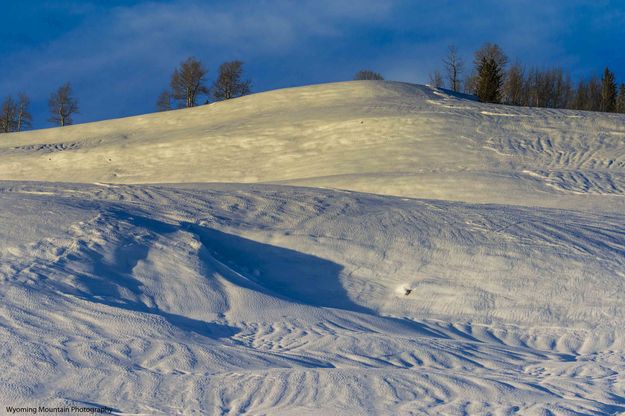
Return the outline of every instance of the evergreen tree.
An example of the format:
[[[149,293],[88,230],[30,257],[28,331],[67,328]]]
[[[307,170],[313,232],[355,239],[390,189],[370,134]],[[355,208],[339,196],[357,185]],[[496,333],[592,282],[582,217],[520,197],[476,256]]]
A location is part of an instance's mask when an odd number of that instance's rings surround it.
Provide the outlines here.
[[[616,108],[617,89],[614,76],[614,73],[610,71],[608,67],[606,67],[601,81],[601,98],[600,111],[609,112],[614,112]]]
[[[483,57],[477,71],[478,75],[477,84],[477,89],[476,93],[481,102],[499,103],[501,98],[502,76],[502,68],[494,58]]]
[[[471,75],[465,80],[465,92],[477,94],[480,82],[480,69],[484,60],[493,60],[498,68],[502,83],[505,75],[505,67],[508,63],[508,59],[504,52],[497,44],[489,43],[487,42],[474,52],[474,68]]]
[[[482,45],[479,49],[474,52],[474,64],[476,68],[479,67],[483,59],[492,59],[496,61],[497,66],[502,69],[506,66],[508,62],[508,58],[503,51],[499,45],[487,42]]]
[[[625,113],[625,83],[621,83],[619,88],[619,92],[617,97],[616,106],[616,111],[620,113]]]

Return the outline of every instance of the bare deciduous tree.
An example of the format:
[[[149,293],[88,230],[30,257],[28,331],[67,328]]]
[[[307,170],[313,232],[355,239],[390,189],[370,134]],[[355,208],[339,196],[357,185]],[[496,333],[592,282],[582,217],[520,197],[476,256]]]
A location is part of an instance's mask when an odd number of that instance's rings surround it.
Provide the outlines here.
[[[474,70],[474,72],[467,76],[464,81],[463,86],[463,92],[469,94],[475,94],[477,89],[477,83],[478,79],[477,74]]]
[[[515,63],[510,68],[507,74],[506,80],[504,84],[504,102],[508,104],[520,106],[521,105],[526,105],[526,90],[524,70],[520,63]]]
[[[247,80],[242,80],[243,66],[243,62],[237,60],[226,62],[220,65],[218,76],[213,85],[212,94],[215,100],[225,100],[249,94],[251,89],[251,81]]]
[[[159,111],[168,111],[172,109],[172,97],[169,91],[163,91],[159,96],[156,103],[157,109]]]
[[[529,71],[525,84],[525,96],[522,105],[552,108],[567,108],[571,106],[573,101],[573,89],[569,74],[568,76],[561,68],[555,68],[544,70],[533,68]]]
[[[193,57],[191,57],[180,64],[180,67],[174,70],[170,80],[171,92],[172,97],[185,107],[193,107],[197,105],[197,100],[200,95],[206,95],[209,91],[205,84],[205,78],[207,71],[203,66],[201,62]]]
[[[443,60],[444,65],[447,73],[447,77],[449,84],[450,89],[455,92],[460,92],[462,83],[461,78],[462,73],[464,68],[464,63],[462,59],[458,54],[457,48],[453,45],[449,47],[447,56]]]
[[[52,94],[48,102],[51,115],[49,121],[59,126],[64,126],[73,124],[73,120],[72,115],[78,113],[78,103],[72,94],[72,89],[70,83],[66,83],[60,87],[56,92]]]
[[[602,97],[601,92],[602,88],[601,87],[601,80],[595,76],[592,76],[588,82],[588,98],[589,102],[588,109],[592,111],[600,111],[601,107],[601,101]]]
[[[573,109],[582,110],[589,110],[588,87],[587,83],[582,79],[578,83],[575,93],[575,95],[572,106]]]
[[[18,102],[16,108],[16,131],[21,131],[25,128],[29,128],[32,124],[32,116],[29,111],[30,101],[28,97],[25,93],[18,93]]]
[[[432,87],[439,88],[443,88],[444,86],[444,82],[442,74],[438,70],[434,70],[433,72],[429,74],[429,83]]]
[[[354,79],[355,80],[384,80],[383,76],[379,73],[371,70],[360,70],[355,74]]]
[[[2,133],[7,133],[15,131],[16,125],[17,107],[12,97],[8,96],[3,102],[0,111],[0,129]]]

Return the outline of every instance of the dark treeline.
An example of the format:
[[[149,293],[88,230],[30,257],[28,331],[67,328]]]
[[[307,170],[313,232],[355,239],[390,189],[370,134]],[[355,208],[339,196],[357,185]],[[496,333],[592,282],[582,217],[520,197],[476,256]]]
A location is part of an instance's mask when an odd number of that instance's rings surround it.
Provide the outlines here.
[[[581,80],[575,84],[571,81],[571,76],[560,68],[544,69],[531,68],[527,70],[519,64],[514,64],[508,69],[502,91],[502,102],[513,105],[584,110],[610,112],[625,112],[625,85],[621,84],[617,89],[614,74],[606,67],[601,77],[594,76],[586,80]]]
[[[354,80],[384,80],[383,76],[379,73],[372,70],[364,69],[366,70],[361,70],[357,72],[354,76]]]
[[[459,56],[456,48],[452,46],[443,60],[445,76],[438,69],[430,75],[430,83],[436,87],[446,87],[453,91],[477,95],[481,101],[521,106],[525,106],[625,113],[625,83],[617,85],[614,73],[607,66],[602,74],[573,82],[569,73],[559,67],[549,68],[526,67],[518,61],[510,65],[507,56],[497,44],[487,43],[474,52],[473,65],[470,72],[463,78],[464,62]]]

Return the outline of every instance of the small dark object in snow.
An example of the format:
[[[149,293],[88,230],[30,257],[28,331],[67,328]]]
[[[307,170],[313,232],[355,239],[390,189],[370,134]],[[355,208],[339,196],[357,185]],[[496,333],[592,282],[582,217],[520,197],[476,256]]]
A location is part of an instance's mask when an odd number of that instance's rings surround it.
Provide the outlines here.
[[[406,296],[410,294],[412,291],[412,289],[407,288],[403,289],[405,290],[405,294]]]

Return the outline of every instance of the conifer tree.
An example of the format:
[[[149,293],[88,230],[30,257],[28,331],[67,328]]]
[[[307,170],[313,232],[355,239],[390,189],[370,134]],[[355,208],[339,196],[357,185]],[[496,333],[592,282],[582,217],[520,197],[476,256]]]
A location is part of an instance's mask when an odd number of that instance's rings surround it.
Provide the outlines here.
[[[620,85],[616,103],[616,111],[620,113],[625,113],[625,83],[621,83]]]
[[[484,63],[487,63],[486,67],[493,71],[491,75],[498,80],[499,86],[497,89],[497,103],[501,98],[501,87],[503,83],[505,66],[508,62],[508,58],[497,44],[489,43],[484,43],[479,49],[474,52],[474,69],[471,75],[465,80],[465,91],[479,95],[478,91],[481,87],[483,93],[485,86],[489,83],[480,76],[481,69],[484,69]]]
[[[503,70],[508,62],[508,58],[503,51],[499,45],[487,42],[482,45],[479,49],[474,52],[474,63],[475,67],[479,67],[480,64],[484,58],[489,59],[493,59],[499,67]]]
[[[501,98],[502,76],[502,69],[501,67],[494,58],[483,57],[478,68],[477,90],[476,93],[481,102],[499,103]]]
[[[601,81],[601,98],[600,111],[609,112],[615,112],[616,107],[617,90],[614,75],[614,73],[610,71],[608,67],[606,67]]]

